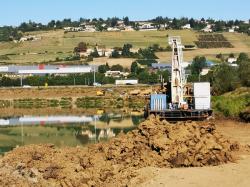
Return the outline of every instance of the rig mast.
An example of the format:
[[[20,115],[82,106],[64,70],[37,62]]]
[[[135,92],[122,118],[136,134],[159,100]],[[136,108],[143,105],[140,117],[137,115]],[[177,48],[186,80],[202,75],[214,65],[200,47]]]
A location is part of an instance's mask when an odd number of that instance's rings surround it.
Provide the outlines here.
[[[182,103],[184,103],[183,96],[184,91],[183,91],[185,83],[186,83],[185,74],[184,68],[182,66],[183,58],[183,54],[182,50],[183,46],[181,44],[181,40],[179,36],[171,36],[173,37],[169,37],[169,43],[172,47],[172,59],[171,86],[171,98],[172,104],[176,106],[177,104],[178,108],[180,108]]]

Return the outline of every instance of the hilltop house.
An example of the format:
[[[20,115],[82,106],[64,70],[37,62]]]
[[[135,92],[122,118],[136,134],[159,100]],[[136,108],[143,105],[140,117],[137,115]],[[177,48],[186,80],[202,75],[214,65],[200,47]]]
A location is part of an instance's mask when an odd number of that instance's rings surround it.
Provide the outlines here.
[[[206,27],[201,30],[201,31],[210,33],[213,32],[212,27],[212,25],[208,24]]]
[[[139,25],[139,29],[140,31],[151,30],[157,30],[156,25],[155,27],[152,23],[148,22],[137,22]]]
[[[77,32],[85,30],[82,28],[84,27],[64,27],[64,29],[63,27],[64,31],[69,32]]]
[[[237,58],[233,57],[229,57],[227,60],[227,62],[231,64],[237,61]]]
[[[41,37],[33,36],[34,35],[30,35],[22,37],[21,37],[19,41],[20,42],[28,41],[32,41],[41,40]]]
[[[182,26],[182,29],[191,29],[191,25],[189,24],[185,24],[187,25]]]
[[[110,71],[106,71],[105,73],[105,77],[114,77],[115,78],[126,77],[130,74],[128,72],[114,71],[108,70]]]
[[[113,27],[109,27],[108,26],[107,31],[112,32],[117,32],[122,31],[118,28]]]

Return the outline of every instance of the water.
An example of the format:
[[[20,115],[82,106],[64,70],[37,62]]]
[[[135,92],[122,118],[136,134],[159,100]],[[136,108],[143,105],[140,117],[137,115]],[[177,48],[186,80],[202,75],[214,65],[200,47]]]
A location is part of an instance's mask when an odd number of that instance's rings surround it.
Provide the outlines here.
[[[64,115],[44,116],[24,116],[0,118],[0,154],[7,152],[18,146],[33,144],[50,143],[54,144],[58,147],[71,146],[84,146],[88,144],[95,143],[101,141],[105,141],[111,138],[117,136],[121,132],[127,132],[133,129],[143,120],[143,116],[135,116],[120,114],[103,114],[101,115],[95,115],[73,116]]]

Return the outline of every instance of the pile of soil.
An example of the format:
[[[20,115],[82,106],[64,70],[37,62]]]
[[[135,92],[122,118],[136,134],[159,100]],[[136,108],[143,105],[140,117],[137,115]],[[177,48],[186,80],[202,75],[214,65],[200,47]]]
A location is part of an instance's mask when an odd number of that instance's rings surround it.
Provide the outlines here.
[[[204,122],[180,122],[176,124],[171,124],[165,121],[161,121],[157,118],[151,116],[149,119],[139,125],[137,129],[126,134],[122,134],[106,143],[100,143],[84,148],[55,148],[54,145],[31,145],[18,148],[6,154],[0,161],[0,183],[4,186],[9,186],[13,185],[20,186],[41,186],[119,186],[128,185],[133,178],[137,176],[136,169],[148,166],[161,167],[184,167],[216,165],[234,161],[235,157],[235,151],[239,149],[239,144],[236,142],[232,142],[226,139],[216,131],[215,124]]]

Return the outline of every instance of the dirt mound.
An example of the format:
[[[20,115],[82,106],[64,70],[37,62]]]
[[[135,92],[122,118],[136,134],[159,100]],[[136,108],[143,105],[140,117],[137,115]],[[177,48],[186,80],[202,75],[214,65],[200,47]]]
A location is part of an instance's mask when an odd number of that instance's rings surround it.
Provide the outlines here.
[[[17,148],[4,156],[0,161],[0,184],[6,186],[16,184],[19,186],[25,186],[29,185],[36,186],[84,186],[85,183],[88,186],[120,186],[129,184],[130,180],[137,175],[136,169],[148,166],[165,167],[186,167],[197,166],[216,165],[234,161],[234,151],[239,149],[239,144],[231,142],[216,132],[215,124],[200,122],[201,123],[191,122],[171,124],[165,121],[161,121],[155,117],[151,117],[140,125],[137,129],[126,134],[122,134],[106,143],[100,143],[84,148],[56,148],[52,145],[33,145]]]

